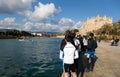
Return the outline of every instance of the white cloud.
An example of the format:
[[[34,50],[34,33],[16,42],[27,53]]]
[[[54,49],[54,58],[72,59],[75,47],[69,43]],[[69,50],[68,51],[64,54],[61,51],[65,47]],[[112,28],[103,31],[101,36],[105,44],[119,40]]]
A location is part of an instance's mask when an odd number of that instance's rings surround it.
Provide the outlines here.
[[[54,4],[52,3],[46,4],[42,4],[40,1],[37,7],[36,5],[34,8],[34,11],[33,12],[28,10],[29,11],[25,11],[25,14],[30,20],[39,21],[45,20],[49,18],[50,17],[54,16],[60,12],[60,9],[56,9]]]
[[[10,17],[6,18],[2,20],[0,20],[0,28],[3,29],[15,29],[19,30],[32,31],[36,31],[40,32],[38,31],[51,32],[65,32],[66,30],[70,30],[74,28],[80,29],[79,28],[81,27],[81,23],[83,23],[79,21],[78,23],[75,23],[72,19],[68,18],[62,18],[57,24],[45,23],[37,23],[28,21],[27,22],[25,18],[25,22],[22,27],[22,24],[20,24],[16,23],[15,19],[16,21],[16,18],[8,18]]]
[[[24,30],[29,31],[43,31],[47,32],[54,31],[58,31],[58,26],[56,25],[47,24],[43,23],[36,23],[26,22],[24,26]]]
[[[2,19],[4,20],[0,20],[0,28],[5,29],[20,29],[20,25],[16,23],[15,22],[16,19],[15,18],[11,18],[7,17],[7,18]]]
[[[15,22],[16,18],[9,17],[5,18],[2,20],[0,20],[0,28],[9,29],[27,30],[28,31],[47,31],[45,32],[54,31],[63,32],[69,29],[75,28],[79,28],[78,29],[82,26],[81,25],[82,22],[75,23],[72,19],[68,18],[63,18],[59,20],[61,21],[56,22],[58,21],[52,21],[52,25],[51,23],[37,23],[37,21],[41,21],[49,19],[49,18],[54,16],[58,14],[61,10],[60,8],[56,8],[54,4],[55,3],[52,3],[44,4],[40,2],[39,1],[38,6],[34,6],[34,7],[33,11],[30,11],[32,6],[32,3],[37,0],[6,0],[8,1],[4,0],[0,0],[0,13],[16,13],[16,12],[20,14],[24,14],[27,18],[24,18],[23,20],[24,26],[20,26],[22,25]],[[31,22],[34,21],[36,21],[36,24],[35,22]],[[29,21],[30,19],[31,21]]]
[[[24,11],[31,8],[32,2],[36,1],[34,0],[0,0],[0,13],[12,13]]]
[[[6,24],[14,23],[15,22],[15,18],[8,18],[10,17],[6,18],[3,20],[1,20],[1,23],[5,24],[8,23]]]
[[[23,29],[27,31],[33,30],[32,29],[34,26],[34,24],[30,22],[26,22],[24,25]]]
[[[26,22],[23,29],[29,31],[39,31],[52,32],[50,31],[54,32],[52,31],[57,32],[65,32],[66,30],[70,30],[74,28],[78,29],[81,28],[82,22],[80,21],[76,23],[71,19],[69,18],[63,18],[57,23],[59,24],[42,23],[36,23]]]
[[[71,28],[73,27],[75,23],[72,19],[68,18],[62,18],[59,22],[59,24],[58,24],[60,28],[60,31],[63,32],[67,30],[73,29]]]
[[[83,22],[80,21],[78,22],[71,28],[76,29],[80,29],[83,23]]]

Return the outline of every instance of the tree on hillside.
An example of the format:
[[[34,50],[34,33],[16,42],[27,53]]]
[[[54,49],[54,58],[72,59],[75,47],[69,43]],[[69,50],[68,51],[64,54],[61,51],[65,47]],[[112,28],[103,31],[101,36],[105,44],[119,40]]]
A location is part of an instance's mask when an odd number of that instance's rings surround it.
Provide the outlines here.
[[[80,31],[77,29],[74,29],[70,30],[74,33],[76,33]]]
[[[106,35],[110,35],[110,33],[113,27],[111,24],[105,24],[104,26],[103,24],[103,29]]]
[[[94,34],[101,35],[110,35],[111,32],[113,28],[114,27],[110,24],[107,24],[103,25],[100,29],[93,31],[96,33]]]
[[[2,30],[4,31],[0,32],[0,36],[7,36],[5,37],[13,36],[17,37],[26,36],[32,36],[31,33],[25,31],[13,30]]]
[[[120,35],[120,20],[119,22],[113,23],[113,34],[116,35]]]

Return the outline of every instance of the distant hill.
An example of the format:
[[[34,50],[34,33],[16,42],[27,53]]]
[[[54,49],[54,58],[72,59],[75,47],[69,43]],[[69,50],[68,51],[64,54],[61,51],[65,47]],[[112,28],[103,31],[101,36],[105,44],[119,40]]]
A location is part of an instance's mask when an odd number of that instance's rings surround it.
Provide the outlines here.
[[[15,29],[0,29],[0,32],[9,31],[13,31]]]
[[[0,29],[0,39],[4,39],[15,38],[19,38],[23,36],[28,37],[32,36],[32,34],[28,32],[24,31],[21,31],[13,29]]]

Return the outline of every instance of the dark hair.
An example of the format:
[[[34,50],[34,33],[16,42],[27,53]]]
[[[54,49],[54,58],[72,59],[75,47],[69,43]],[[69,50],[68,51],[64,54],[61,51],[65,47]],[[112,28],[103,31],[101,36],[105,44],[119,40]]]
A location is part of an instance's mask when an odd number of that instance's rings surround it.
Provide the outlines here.
[[[71,31],[70,30],[66,30],[68,31],[65,31],[65,35],[71,35]]]
[[[67,35],[66,34],[65,39],[67,42],[71,42],[71,35]]]
[[[92,37],[95,35],[92,33],[88,34]]]

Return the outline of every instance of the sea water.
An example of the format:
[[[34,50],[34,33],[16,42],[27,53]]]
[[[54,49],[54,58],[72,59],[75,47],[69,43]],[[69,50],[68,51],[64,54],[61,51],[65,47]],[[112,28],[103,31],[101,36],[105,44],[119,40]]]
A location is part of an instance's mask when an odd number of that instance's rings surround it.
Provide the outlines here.
[[[61,39],[57,38],[39,37],[37,38],[24,39],[23,41],[19,41],[18,39],[0,39],[0,77],[60,77],[60,76],[62,72],[62,62],[59,58],[59,50]]]

